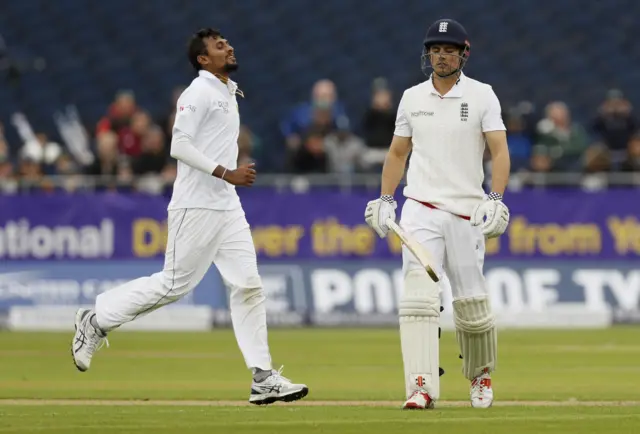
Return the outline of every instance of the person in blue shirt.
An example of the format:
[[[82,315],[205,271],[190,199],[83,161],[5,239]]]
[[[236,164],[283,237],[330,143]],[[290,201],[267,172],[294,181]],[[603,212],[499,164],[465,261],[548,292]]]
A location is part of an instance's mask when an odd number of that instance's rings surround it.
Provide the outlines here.
[[[281,132],[285,138],[287,149],[290,151],[297,149],[302,143],[302,139],[310,128],[314,123],[314,113],[317,111],[325,111],[330,110],[331,114],[331,125],[336,125],[337,119],[343,117],[348,119],[344,106],[337,98],[337,92],[335,84],[330,79],[321,79],[315,83],[312,89],[310,101],[299,104],[288,113],[280,123],[280,128]]]

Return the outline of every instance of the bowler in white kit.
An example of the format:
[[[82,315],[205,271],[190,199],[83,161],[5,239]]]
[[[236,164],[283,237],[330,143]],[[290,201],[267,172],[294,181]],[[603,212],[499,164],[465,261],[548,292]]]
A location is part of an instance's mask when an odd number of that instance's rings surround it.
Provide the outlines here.
[[[198,75],[178,99],[171,146],[171,156],[178,160],[177,173],[171,200],[168,206],[168,236],[163,270],[153,275],[136,279],[101,294],[97,297],[94,309],[79,309],[76,314],[72,353],[75,365],[81,371],[88,371],[93,356],[106,340],[107,334],[122,325],[182,298],[196,287],[213,263],[218,269],[229,292],[232,323],[238,345],[253,376],[249,401],[255,404],[268,404],[278,401],[294,401],[307,396],[308,388],[305,384],[294,384],[273,368],[268,344],[264,290],[257,266],[256,254],[249,225],[234,186],[251,186],[257,176],[252,164],[237,167],[240,119],[236,96],[242,93],[228,75],[238,68],[233,48],[219,31],[210,28],[197,31],[189,41],[188,57]]]
[[[384,239],[389,230],[385,220],[396,219],[394,193],[403,177],[408,156],[407,184],[403,191],[406,201],[402,210],[400,226],[429,252],[434,263],[430,264],[438,275],[443,286],[450,284],[453,297],[453,311],[457,340],[462,358],[462,372],[470,382],[470,399],[472,407],[487,408],[493,404],[491,374],[497,366],[497,332],[483,273],[485,239],[499,236],[507,229],[509,212],[502,199],[509,178],[510,164],[505,127],[502,120],[500,103],[491,86],[465,76],[462,70],[469,56],[470,46],[466,30],[455,20],[441,19],[430,26],[423,44],[422,68],[429,79],[405,91],[399,104],[394,136],[383,167],[381,197],[367,203],[364,220]],[[440,395],[439,341],[440,289],[407,248],[402,247],[404,286],[399,305],[399,321],[406,393],[405,409],[433,408]],[[490,151],[492,162],[491,192],[484,194],[483,157],[486,143]]]

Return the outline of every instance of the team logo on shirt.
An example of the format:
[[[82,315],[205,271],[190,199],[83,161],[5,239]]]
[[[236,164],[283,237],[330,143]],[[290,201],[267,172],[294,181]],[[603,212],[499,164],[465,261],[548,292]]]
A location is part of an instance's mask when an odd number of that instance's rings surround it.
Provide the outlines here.
[[[434,111],[428,111],[420,110],[418,111],[411,112],[411,117],[432,116],[434,115]]]
[[[196,107],[192,105],[181,105],[180,107],[180,111],[188,110],[192,112],[194,112],[196,111]]]
[[[466,122],[468,119],[468,103],[462,103],[460,109],[460,115],[461,121]]]
[[[228,101],[218,101],[218,107],[222,109],[225,114],[228,114],[229,112],[229,105]]]

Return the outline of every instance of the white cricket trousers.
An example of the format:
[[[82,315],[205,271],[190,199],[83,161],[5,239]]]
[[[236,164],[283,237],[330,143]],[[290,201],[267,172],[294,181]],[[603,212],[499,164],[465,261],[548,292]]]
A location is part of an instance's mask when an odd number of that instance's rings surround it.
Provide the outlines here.
[[[230,307],[233,327],[238,344],[248,368],[257,368],[268,370],[272,368],[267,336],[265,298],[261,279],[258,273],[256,254],[249,226],[242,208],[229,211],[189,208],[168,211],[168,232],[164,266],[163,270],[150,276],[139,278],[100,294],[96,300],[95,311],[98,324],[104,331],[109,331],[183,297],[195,288],[201,281],[211,265],[215,264],[230,292]]]
[[[471,226],[470,221],[442,210],[431,208],[412,199],[407,199],[402,209],[400,224],[406,231],[429,252],[435,264],[431,265],[441,279],[441,289],[445,289],[450,283],[453,300],[488,295],[488,290],[486,286],[483,271],[485,251],[485,240],[480,227]],[[405,275],[407,271],[422,267],[410,251],[403,247],[403,268]]]

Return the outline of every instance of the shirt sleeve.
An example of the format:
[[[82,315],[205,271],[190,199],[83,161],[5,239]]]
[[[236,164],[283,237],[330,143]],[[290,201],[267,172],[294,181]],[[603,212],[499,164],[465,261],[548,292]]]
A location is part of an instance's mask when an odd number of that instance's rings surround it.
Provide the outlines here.
[[[398,106],[394,135],[402,137],[412,137],[412,130],[410,122],[406,112],[405,111],[405,103],[406,93],[404,93]]]
[[[176,109],[176,114],[174,124],[174,128],[179,130],[192,138],[196,137],[199,127],[206,115],[209,108],[209,99],[207,93],[201,91],[195,87],[189,86],[178,99]]]
[[[209,158],[192,144],[192,138],[188,135],[176,127],[174,127],[173,132],[170,150],[170,156],[194,168],[210,175],[211,175],[215,169],[219,164],[215,161]]]
[[[487,104],[482,116],[482,132],[506,130],[502,117],[501,105],[495,93],[492,88],[489,88],[487,95]]]

